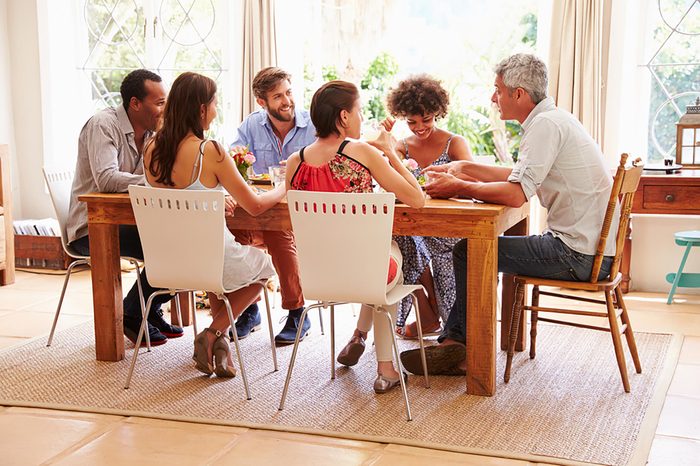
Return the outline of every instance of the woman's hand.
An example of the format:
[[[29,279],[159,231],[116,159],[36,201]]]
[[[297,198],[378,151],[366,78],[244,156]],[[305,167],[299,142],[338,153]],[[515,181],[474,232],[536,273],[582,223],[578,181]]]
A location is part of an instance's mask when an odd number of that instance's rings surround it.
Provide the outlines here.
[[[390,117],[385,118],[380,124],[387,132],[391,132],[396,120]]]
[[[385,128],[382,123],[379,136],[375,140],[371,141],[367,141],[367,145],[368,144],[376,148],[386,154],[393,152],[396,145],[397,141]]]
[[[225,215],[228,216],[233,216],[235,210],[237,206],[237,203],[233,197],[229,195],[225,195]]]

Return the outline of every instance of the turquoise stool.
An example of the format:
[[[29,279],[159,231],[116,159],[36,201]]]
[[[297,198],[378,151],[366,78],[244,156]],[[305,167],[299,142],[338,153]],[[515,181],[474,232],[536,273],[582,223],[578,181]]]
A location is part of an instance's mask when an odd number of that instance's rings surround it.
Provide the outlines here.
[[[700,231],[696,230],[694,231],[686,231],[674,233],[676,245],[686,246],[686,248],[677,273],[668,273],[665,280],[673,285],[668,295],[667,304],[671,304],[677,287],[700,287],[700,273],[682,273],[690,251],[692,247],[696,246],[700,247]]]

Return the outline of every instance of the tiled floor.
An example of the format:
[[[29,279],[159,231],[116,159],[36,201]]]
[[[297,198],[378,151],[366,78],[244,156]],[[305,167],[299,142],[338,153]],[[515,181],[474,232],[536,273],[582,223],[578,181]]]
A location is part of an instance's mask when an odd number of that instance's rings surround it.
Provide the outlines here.
[[[0,451],[3,465],[63,464],[279,464],[283,454],[285,466],[317,464],[380,466],[398,464],[405,466],[428,464],[463,465],[522,465],[533,464],[524,461],[455,453],[396,445],[348,440],[291,433],[107,415],[0,406]],[[676,303],[668,307],[662,294],[631,293],[626,299],[635,330],[680,332],[685,335],[684,345],[656,432],[656,436],[648,460],[650,465],[699,465],[700,458],[700,296],[677,295]],[[0,288],[0,348],[9,347],[29,338],[48,334],[63,279],[62,275],[43,275],[18,272],[16,284]],[[92,319],[90,272],[78,272],[71,280],[58,328],[64,328]],[[124,275],[125,288],[131,284],[134,275]]]

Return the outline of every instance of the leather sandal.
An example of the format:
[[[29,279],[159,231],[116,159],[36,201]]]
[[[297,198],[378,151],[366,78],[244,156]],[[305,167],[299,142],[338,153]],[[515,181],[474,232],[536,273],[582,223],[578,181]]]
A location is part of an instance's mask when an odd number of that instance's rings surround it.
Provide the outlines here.
[[[397,327],[396,330],[397,335],[403,339],[410,340],[418,340],[418,333],[416,321],[409,324],[404,327]],[[442,327],[439,321],[434,325],[426,326],[425,324],[423,327],[423,337],[434,336],[439,336],[442,331]]]

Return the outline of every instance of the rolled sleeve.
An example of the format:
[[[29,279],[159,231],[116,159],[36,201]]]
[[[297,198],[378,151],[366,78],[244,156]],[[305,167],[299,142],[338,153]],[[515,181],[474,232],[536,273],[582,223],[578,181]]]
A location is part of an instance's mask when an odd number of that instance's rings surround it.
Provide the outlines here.
[[[524,136],[521,142],[518,160],[508,178],[508,182],[515,182],[520,184],[523,191],[528,199],[534,196],[549,172],[557,156],[561,142],[561,133],[556,124],[543,117],[532,122],[531,126]]]

